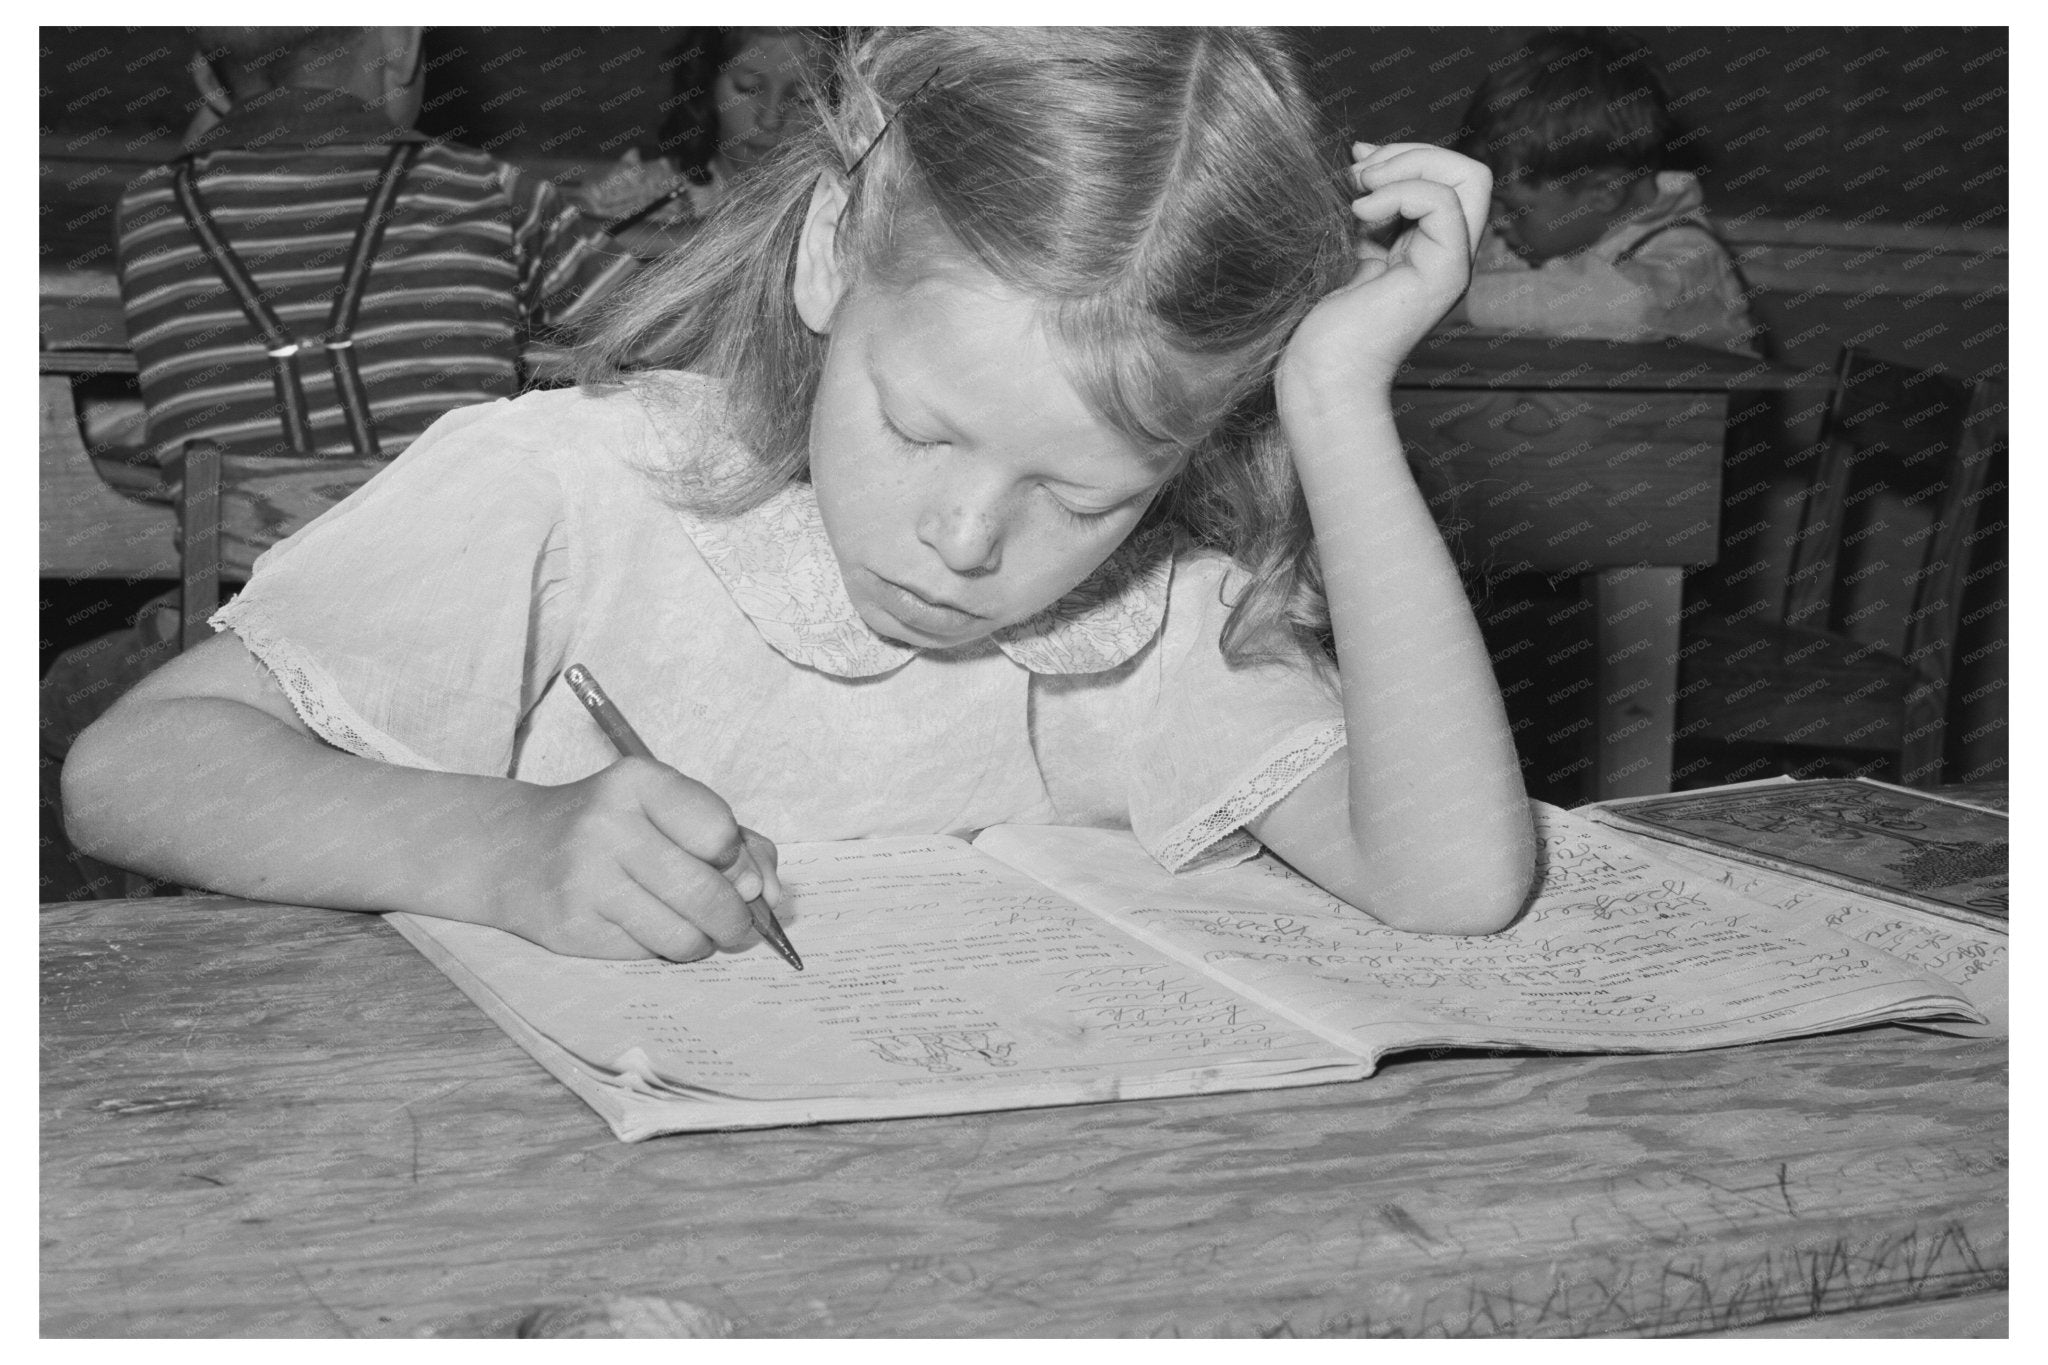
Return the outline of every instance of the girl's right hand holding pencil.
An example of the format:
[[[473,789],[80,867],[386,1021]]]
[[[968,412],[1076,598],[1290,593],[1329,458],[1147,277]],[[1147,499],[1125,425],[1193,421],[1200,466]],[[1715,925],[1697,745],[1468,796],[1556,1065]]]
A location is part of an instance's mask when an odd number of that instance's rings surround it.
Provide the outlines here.
[[[713,791],[654,759],[626,757],[582,780],[559,786],[510,783],[486,852],[483,896],[497,925],[559,953],[596,958],[660,958],[685,962],[752,943],[756,933],[744,901],[763,894],[772,908],[782,900],[773,842],[737,824],[728,805]]]
[[[66,769],[67,803],[83,848],[118,842],[129,865],[170,880],[268,900],[366,910],[401,910],[503,928],[559,953],[602,958],[689,960],[753,944],[756,934],[745,900],[760,894],[772,909],[783,900],[772,842],[738,825],[728,804],[710,789],[651,757],[625,757],[579,781],[554,787],[495,776],[414,769],[350,756],[320,741],[237,636],[226,633],[206,641],[139,683],[75,748]],[[173,756],[138,766],[128,752],[142,738]],[[244,816],[224,823],[219,810],[231,801]]]

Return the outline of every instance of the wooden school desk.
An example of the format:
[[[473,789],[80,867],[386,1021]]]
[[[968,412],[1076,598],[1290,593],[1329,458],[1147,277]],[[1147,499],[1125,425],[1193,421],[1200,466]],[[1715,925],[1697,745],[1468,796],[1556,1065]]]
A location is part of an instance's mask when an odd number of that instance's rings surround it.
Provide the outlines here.
[[[1384,1335],[2003,1335],[2008,1281],[2005,1045],[1890,1029],[1711,1052],[1648,1056],[1416,1056],[1352,1085],[914,1120],[670,1137],[625,1146],[383,922],[366,915],[193,898],[43,906],[41,1332],[48,1337],[509,1335],[549,1308],[642,1294],[697,1305],[749,1336]]]
[[[1589,799],[1662,793],[1670,787],[1683,571],[1718,558],[1722,462],[1732,392],[1828,387],[1828,372],[1795,371],[1724,351],[1676,342],[1624,343],[1501,336],[1454,329],[1424,339],[1396,380],[1396,418],[1417,480],[1466,561],[1489,573],[1586,574],[1595,611],[1593,767]]]

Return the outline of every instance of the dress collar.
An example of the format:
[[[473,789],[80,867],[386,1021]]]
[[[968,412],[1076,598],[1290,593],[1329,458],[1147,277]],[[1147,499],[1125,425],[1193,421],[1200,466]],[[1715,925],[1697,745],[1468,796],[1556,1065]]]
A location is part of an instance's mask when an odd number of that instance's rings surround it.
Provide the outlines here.
[[[714,520],[681,513],[698,551],[768,643],[793,662],[840,677],[857,678],[890,673],[924,650],[883,638],[866,625],[848,596],[809,483],[793,483],[759,506],[734,517]],[[994,634],[991,642],[1017,664],[1037,674],[1084,674],[1115,668],[1139,653],[1157,634],[1164,616],[1173,561],[1166,536],[1155,534],[1132,538],[1073,592],[1036,615]],[[987,648],[982,642],[961,648],[963,653]]]

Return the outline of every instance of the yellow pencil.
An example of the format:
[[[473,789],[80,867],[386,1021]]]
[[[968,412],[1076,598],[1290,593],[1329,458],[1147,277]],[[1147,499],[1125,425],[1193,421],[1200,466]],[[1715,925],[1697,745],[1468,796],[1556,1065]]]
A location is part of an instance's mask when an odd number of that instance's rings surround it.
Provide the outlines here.
[[[572,664],[564,672],[564,679],[620,753],[630,757],[655,758],[652,753],[601,688],[589,670],[580,664]],[[803,971],[803,963],[762,896],[746,902],[752,921],[764,940],[796,970]]]

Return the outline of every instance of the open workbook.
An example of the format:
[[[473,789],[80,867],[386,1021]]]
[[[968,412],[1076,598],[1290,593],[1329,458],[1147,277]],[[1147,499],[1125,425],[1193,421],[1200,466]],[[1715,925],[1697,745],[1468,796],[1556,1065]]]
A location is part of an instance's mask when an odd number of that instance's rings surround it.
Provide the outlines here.
[[[1368,1076],[1385,1053],[1434,1046],[1515,1046],[1558,1051],[1659,1051],[1713,1047],[1892,1020],[1985,1018],[1950,981],[1812,921],[1780,926],[1770,908],[1567,812],[1541,807],[1542,889],[1514,926],[1491,937],[1426,936],[1384,928],[1266,857],[1214,871],[1168,875],[1125,832],[1057,827],[997,826],[970,843],[942,836],[783,846],[784,920],[808,968],[795,974],[765,946],[689,964],[560,957],[499,929],[393,914],[402,933],[627,1141],[675,1131],[898,1117],[1351,1081]]]
[[[1932,793],[1864,779],[1805,781],[1776,778],[1690,792],[1601,802],[1577,812],[1648,846],[1697,877],[1713,881],[1779,911],[1776,923],[1830,929],[1934,972],[1959,986],[1988,1021],[1977,1031],[1951,1023],[1951,1032],[2006,1032],[2009,899],[2009,839],[2004,789]]]

